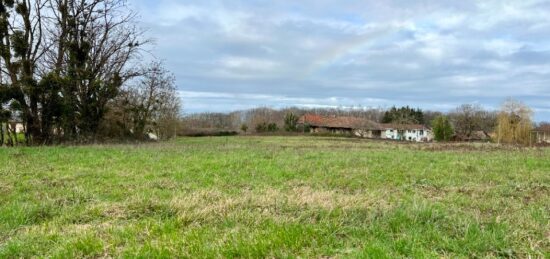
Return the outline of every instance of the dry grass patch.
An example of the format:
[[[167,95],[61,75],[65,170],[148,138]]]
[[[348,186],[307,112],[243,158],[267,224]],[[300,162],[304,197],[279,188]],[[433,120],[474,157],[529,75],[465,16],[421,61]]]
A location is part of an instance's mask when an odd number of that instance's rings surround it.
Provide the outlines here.
[[[231,216],[249,214],[252,218],[257,215],[277,220],[290,221],[295,220],[303,213],[309,211],[326,210],[324,211],[341,210],[374,209],[389,209],[393,206],[386,200],[372,192],[368,193],[346,194],[331,190],[317,190],[307,186],[301,186],[288,189],[278,189],[270,188],[259,190],[247,190],[234,194],[229,194],[216,190],[201,190],[188,194],[180,195],[170,201],[170,206],[180,218],[190,222],[216,221]]]

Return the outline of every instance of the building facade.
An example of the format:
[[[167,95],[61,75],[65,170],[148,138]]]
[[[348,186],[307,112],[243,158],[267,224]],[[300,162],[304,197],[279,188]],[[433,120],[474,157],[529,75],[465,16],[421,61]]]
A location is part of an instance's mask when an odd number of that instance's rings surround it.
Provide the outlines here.
[[[431,129],[423,125],[417,124],[381,124],[381,126],[384,130],[384,134],[382,134],[382,138],[387,139],[400,140],[409,141],[424,142],[428,142],[433,140],[433,133]]]

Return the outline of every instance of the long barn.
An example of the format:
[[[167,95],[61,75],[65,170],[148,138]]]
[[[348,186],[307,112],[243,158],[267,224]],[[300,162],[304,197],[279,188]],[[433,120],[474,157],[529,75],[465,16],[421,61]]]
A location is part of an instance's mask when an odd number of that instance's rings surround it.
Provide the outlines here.
[[[411,124],[382,124],[363,118],[343,116],[324,116],[313,114],[306,114],[300,118],[298,123],[306,128],[308,128],[311,133],[319,133],[326,132],[336,134],[343,134],[354,135],[359,137],[379,139],[386,139],[410,141],[422,142],[433,141],[433,134],[431,129],[423,125]]]

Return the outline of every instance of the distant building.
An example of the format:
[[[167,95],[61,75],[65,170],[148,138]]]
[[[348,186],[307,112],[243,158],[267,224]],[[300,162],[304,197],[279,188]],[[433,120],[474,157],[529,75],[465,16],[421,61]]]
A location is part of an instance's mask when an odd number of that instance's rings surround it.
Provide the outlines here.
[[[298,124],[302,125],[309,129],[310,132],[315,133],[327,132],[335,134],[346,134],[364,138],[383,139],[401,140],[421,142],[433,140],[433,135],[431,129],[423,125],[391,124],[380,124],[370,120],[362,118],[341,116],[323,116],[312,114],[306,114],[299,119]]]
[[[384,130],[384,134],[382,134],[382,138],[388,139],[401,140],[421,142],[427,142],[433,140],[433,133],[431,129],[423,125],[417,124],[380,124]]]
[[[25,132],[25,128],[23,123],[17,122],[8,122],[7,125],[7,129],[8,129],[13,132],[14,130],[15,132],[16,133],[23,133]],[[4,129],[6,129],[5,127]]]
[[[451,137],[452,142],[453,141],[464,142],[487,142],[491,140],[492,139],[489,133],[488,133],[484,131],[474,131],[468,136],[464,134],[456,134]]]
[[[544,125],[543,125],[536,128],[532,131],[532,135],[534,138],[536,143],[542,144],[546,144],[550,143],[550,125],[548,124]]]

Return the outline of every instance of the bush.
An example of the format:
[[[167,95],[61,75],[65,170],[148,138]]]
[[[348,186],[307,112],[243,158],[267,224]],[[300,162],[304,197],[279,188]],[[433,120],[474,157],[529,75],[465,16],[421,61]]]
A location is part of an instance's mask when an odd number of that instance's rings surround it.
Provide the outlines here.
[[[271,132],[275,132],[279,130],[279,129],[276,123],[270,123],[264,122],[256,125],[255,129],[257,133]]]
[[[279,129],[276,123],[269,123],[267,127],[268,132],[275,132],[279,130]]]
[[[261,123],[260,123],[256,125],[255,130],[255,131],[259,133],[266,132],[268,127],[267,128],[267,123],[265,122]]]
[[[245,134],[247,132],[248,128],[249,127],[245,124],[242,124],[240,128],[242,132],[243,131]]]

